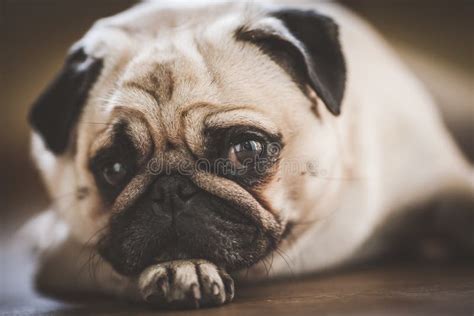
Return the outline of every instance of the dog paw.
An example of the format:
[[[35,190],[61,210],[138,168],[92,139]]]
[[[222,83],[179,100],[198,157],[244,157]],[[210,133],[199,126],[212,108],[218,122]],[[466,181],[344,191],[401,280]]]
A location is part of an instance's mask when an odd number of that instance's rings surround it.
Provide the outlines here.
[[[224,271],[220,269],[210,262],[203,260],[188,260],[186,261],[172,261],[159,264],[150,267],[143,271],[139,278],[139,287],[142,298],[147,302],[155,306],[170,308],[198,308],[204,306],[215,306],[224,304],[231,301],[234,295],[234,283],[231,277]]]

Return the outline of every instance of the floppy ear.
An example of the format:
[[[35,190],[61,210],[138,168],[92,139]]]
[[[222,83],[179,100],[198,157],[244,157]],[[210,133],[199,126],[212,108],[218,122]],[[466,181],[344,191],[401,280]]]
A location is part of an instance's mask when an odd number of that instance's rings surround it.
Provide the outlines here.
[[[338,36],[338,27],[333,20],[312,10],[286,9],[271,12],[269,16],[277,19],[282,23],[275,25],[264,22],[262,27],[253,28],[245,26],[237,31],[236,36],[238,40],[248,41],[257,45],[277,63],[289,73],[304,93],[308,93],[305,86],[309,85],[316,93],[334,115],[340,114],[346,79],[346,69],[345,62]]]
[[[33,104],[29,114],[29,121],[35,131],[39,133],[43,139],[48,149],[57,154],[63,153],[67,148],[71,136],[71,132],[75,125],[83,107],[87,100],[88,94],[100,73],[103,65],[102,60],[91,57],[86,54],[82,48],[80,48],[72,53],[66,60],[63,68],[52,82]]]

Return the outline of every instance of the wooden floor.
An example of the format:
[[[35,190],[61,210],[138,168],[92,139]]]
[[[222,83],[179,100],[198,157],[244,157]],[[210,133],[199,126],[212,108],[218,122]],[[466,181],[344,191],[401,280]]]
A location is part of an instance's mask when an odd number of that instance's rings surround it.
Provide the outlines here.
[[[277,316],[282,315],[468,315],[474,315],[474,264],[470,263],[442,264],[412,264],[361,267],[346,271],[334,272],[330,274],[263,284],[257,286],[243,285],[237,287],[237,296],[234,302],[223,307],[190,311],[157,311],[141,306],[108,300],[81,302],[63,302],[39,297],[33,293],[17,297],[14,292],[2,298],[2,305],[0,309],[0,315],[185,315],[224,315],[228,316],[239,315]]]

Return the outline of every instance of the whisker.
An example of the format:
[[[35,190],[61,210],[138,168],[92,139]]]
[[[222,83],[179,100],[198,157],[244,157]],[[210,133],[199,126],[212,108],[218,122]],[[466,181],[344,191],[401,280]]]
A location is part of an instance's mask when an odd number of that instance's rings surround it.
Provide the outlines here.
[[[78,255],[79,258],[83,255],[84,251],[89,250],[90,250],[91,246],[93,246],[92,242],[91,241],[101,233],[108,227],[104,226],[96,231],[95,233],[91,235],[88,239],[82,246],[80,251]],[[96,251],[92,251],[90,252],[94,252]]]
[[[283,259],[287,266],[289,271],[293,278],[294,276],[295,278],[295,275],[288,261],[285,257],[283,251],[278,248],[274,250],[276,251],[276,253]]]
[[[274,258],[274,251],[273,253],[272,251],[271,256],[270,269],[269,267],[270,270],[270,272],[273,266]]]
[[[265,258],[262,260],[261,261],[264,267],[266,272],[266,276],[268,277],[269,273],[269,271],[265,261],[267,259]]]
[[[342,177],[335,177],[317,176],[311,176],[317,178],[318,180],[337,181],[364,181],[368,180],[368,178],[360,177],[346,177],[348,178]]]
[[[77,193],[77,190],[75,190],[73,191],[61,194],[60,195],[51,197],[51,203],[53,206],[58,203],[59,203],[59,201],[69,197],[71,197]]]
[[[94,125],[103,125],[112,126],[113,124],[114,123],[106,122],[84,122],[85,124]]]

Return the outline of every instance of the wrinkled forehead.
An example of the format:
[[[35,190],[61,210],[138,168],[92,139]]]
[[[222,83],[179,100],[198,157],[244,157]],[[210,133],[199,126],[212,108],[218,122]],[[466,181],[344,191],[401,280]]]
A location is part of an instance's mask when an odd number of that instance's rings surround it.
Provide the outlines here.
[[[94,106],[86,111],[95,119],[99,117],[105,122],[117,121],[117,109],[128,108],[142,113],[153,132],[174,139],[182,138],[180,131],[186,130],[198,135],[205,127],[239,125],[259,126],[273,133],[277,133],[276,122],[286,122],[285,104],[298,102],[292,99],[300,94],[294,93],[295,87],[283,71],[255,47],[237,41],[234,35],[240,26],[260,12],[247,9],[231,7],[227,4],[204,9],[194,8],[187,10],[161,7],[155,11],[148,8],[145,12],[139,7],[97,23],[81,42],[91,54],[102,54],[106,64],[104,81],[108,85],[98,90],[100,106]]]
[[[216,124],[221,125],[228,121],[217,114],[229,112],[231,116],[234,111],[247,111],[250,118],[263,111],[256,109],[252,102],[246,103],[242,98],[238,100],[229,96],[222,87],[224,83],[219,79],[222,73],[209,64],[208,57],[199,52],[196,43],[188,42],[188,47],[184,51],[177,47],[170,45],[167,49],[165,46],[153,47],[132,59],[116,82],[112,92],[107,98],[103,111],[112,119],[119,115],[124,116],[117,109],[127,108],[142,113],[151,130],[160,135],[166,135],[170,139],[178,140],[182,136],[180,132],[188,130],[198,133],[205,128]],[[123,119],[127,120],[131,117],[126,115]],[[238,123],[234,117],[234,123]],[[227,115],[228,119],[232,118]]]
[[[112,77],[113,87],[107,93],[107,103],[100,108],[110,112],[115,106],[127,106],[147,108],[159,105],[161,110],[169,108],[172,100],[173,105],[177,106],[199,100],[218,101],[215,84],[218,75],[214,70],[219,48],[229,46],[233,40],[232,33],[242,22],[242,16],[236,8],[227,14],[222,13],[229,6],[219,5],[212,6],[203,11],[197,7],[186,9],[160,6],[152,7],[148,5],[145,11],[139,6],[122,14],[99,21],[77,45],[83,46],[88,54],[105,59],[106,69],[104,70],[105,76]],[[212,10],[216,14],[209,14]]]

